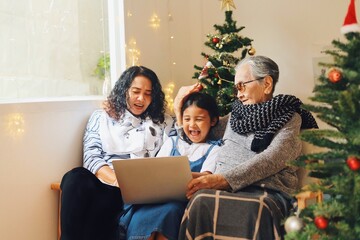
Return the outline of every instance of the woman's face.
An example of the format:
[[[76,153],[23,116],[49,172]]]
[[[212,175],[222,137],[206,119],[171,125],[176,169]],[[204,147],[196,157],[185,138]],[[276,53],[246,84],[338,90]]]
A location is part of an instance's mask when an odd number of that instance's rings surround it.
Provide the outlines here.
[[[145,112],[148,107],[151,103],[152,99],[152,84],[150,80],[146,77],[142,76],[136,76],[132,82],[127,94],[127,103],[128,109],[133,115],[138,116]]]
[[[266,78],[255,81],[250,82],[245,84],[245,89],[243,92],[237,91],[237,96],[238,98],[244,105],[253,104],[264,102],[270,100],[271,96],[271,91],[272,85],[270,86],[271,88],[269,88],[268,81],[268,77],[266,77]],[[251,69],[249,65],[247,64],[243,64],[237,71],[235,77],[235,86],[239,83],[254,80],[255,78],[251,73]],[[272,83],[272,79],[271,82]]]
[[[194,143],[201,143],[206,142],[208,134],[212,125],[213,127],[216,123],[216,119],[211,119],[208,111],[204,109],[198,107],[194,105],[191,105],[185,109],[183,113],[182,119],[183,125],[183,129],[188,138]]]

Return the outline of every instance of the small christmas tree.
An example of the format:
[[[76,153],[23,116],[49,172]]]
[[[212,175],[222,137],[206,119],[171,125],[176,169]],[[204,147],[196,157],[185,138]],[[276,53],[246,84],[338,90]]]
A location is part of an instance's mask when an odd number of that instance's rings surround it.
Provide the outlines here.
[[[315,86],[314,91],[315,95],[310,99],[316,103],[307,105],[308,109],[316,113],[319,118],[330,126],[330,129],[306,131],[300,135],[303,140],[312,144],[326,149],[326,151],[305,155],[300,158],[301,165],[310,171],[310,176],[318,178],[319,182],[311,185],[310,190],[323,192],[325,196],[323,202],[311,205],[300,213],[298,219],[287,218],[291,221],[303,221],[304,227],[300,230],[287,232],[286,239],[344,239],[348,240],[355,239],[360,239],[360,32],[360,27],[356,22],[354,0],[351,0],[348,13],[341,31],[345,35],[346,41],[342,42],[338,40],[331,42],[336,50],[328,50],[326,53],[332,56],[334,60],[333,64],[320,64],[329,70],[319,77],[320,83]]]
[[[231,104],[234,98],[234,79],[235,73],[234,68],[239,60],[243,59],[248,54],[252,55],[256,53],[250,42],[254,40],[239,35],[239,32],[245,28],[243,26],[238,28],[235,21],[232,18],[232,11],[230,11],[230,6],[236,8],[232,0],[222,0],[222,8],[226,7],[228,11],[225,11],[225,23],[222,25],[213,25],[217,32],[213,34],[207,34],[207,40],[204,44],[215,51],[212,55],[207,54],[202,52],[201,54],[206,60],[205,66],[199,66],[195,65],[194,68],[199,71],[194,73],[193,78],[198,79],[205,89],[203,91],[215,97],[222,117],[231,111]],[[242,49],[240,57],[234,56],[235,52]]]

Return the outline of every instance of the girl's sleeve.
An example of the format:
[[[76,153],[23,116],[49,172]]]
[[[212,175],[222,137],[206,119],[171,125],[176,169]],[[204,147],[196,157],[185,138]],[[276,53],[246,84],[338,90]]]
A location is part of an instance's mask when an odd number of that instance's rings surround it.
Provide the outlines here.
[[[96,110],[90,117],[87,124],[83,140],[83,167],[87,168],[90,171],[94,174],[104,165],[108,165],[107,162],[111,157],[107,156],[103,150],[101,141],[99,133],[100,119],[101,114],[103,110]]]
[[[177,135],[177,130],[174,118],[171,116],[167,114],[165,114],[164,130],[163,137],[163,142],[165,142],[169,137]]]
[[[213,173],[214,173],[219,150],[220,150],[220,146],[214,146],[212,150],[211,150],[203,164],[200,172],[204,172],[207,171]]]
[[[172,143],[173,141],[170,136],[164,143],[160,149],[156,156],[159,157],[170,156],[171,151],[172,149],[173,143]]]

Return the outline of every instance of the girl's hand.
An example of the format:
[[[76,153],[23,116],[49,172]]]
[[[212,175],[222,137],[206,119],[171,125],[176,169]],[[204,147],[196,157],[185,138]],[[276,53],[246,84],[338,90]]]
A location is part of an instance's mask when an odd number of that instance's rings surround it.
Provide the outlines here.
[[[200,190],[201,189],[214,189],[223,190],[231,188],[229,184],[226,180],[222,175],[218,174],[205,174],[192,179],[188,184],[188,189],[186,195],[187,198],[190,199],[196,191]]]

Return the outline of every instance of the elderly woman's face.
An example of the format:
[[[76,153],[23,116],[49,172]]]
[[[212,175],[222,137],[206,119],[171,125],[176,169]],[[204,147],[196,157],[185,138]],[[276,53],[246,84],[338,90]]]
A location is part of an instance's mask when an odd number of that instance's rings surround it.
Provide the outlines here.
[[[235,86],[241,82],[245,84],[241,91],[237,90],[237,96],[239,99],[244,105],[253,104],[264,102],[270,99],[271,97],[267,93],[269,92],[264,83],[264,79],[257,79],[251,74],[251,70],[249,65],[247,64],[243,64],[237,71],[235,77]],[[254,80],[256,81],[251,81]]]

